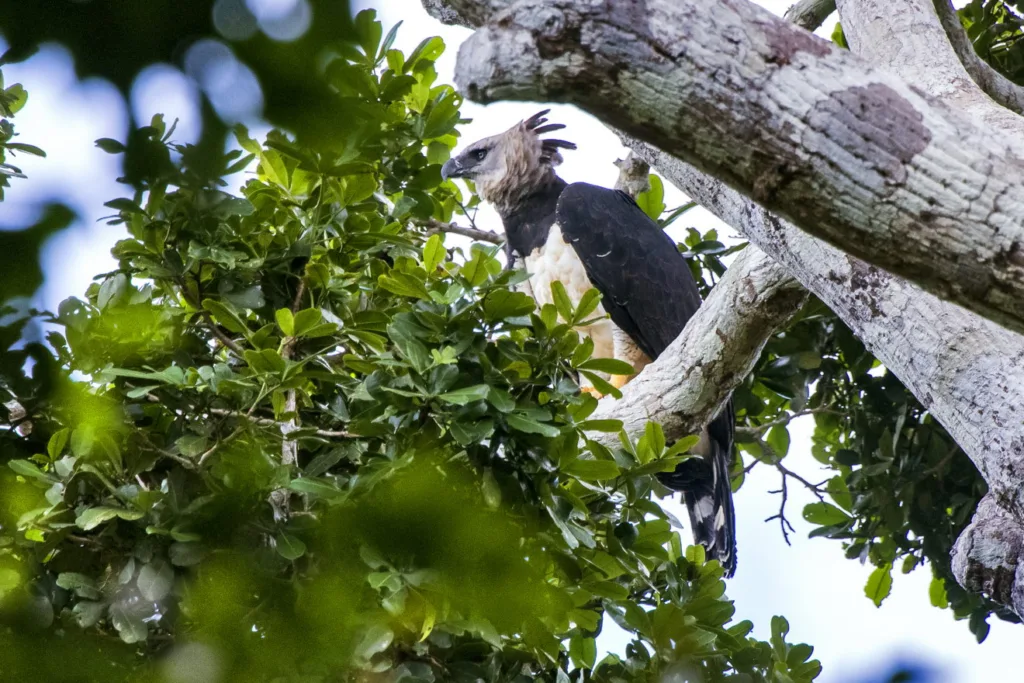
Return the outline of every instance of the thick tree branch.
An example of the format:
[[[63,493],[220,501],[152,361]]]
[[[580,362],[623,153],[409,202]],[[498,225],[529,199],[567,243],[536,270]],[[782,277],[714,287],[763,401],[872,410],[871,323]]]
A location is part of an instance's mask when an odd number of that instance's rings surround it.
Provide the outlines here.
[[[727,398],[752,369],[768,339],[789,321],[806,301],[807,291],[778,264],[751,245],[741,253],[679,336],[654,363],[648,366],[624,388],[622,400],[603,399],[591,419],[622,419],[626,432],[635,438],[642,435],[648,420],[658,421],[669,441],[698,432],[720,409]],[[592,438],[611,445],[619,443],[615,434],[593,434]]]
[[[971,523],[962,533],[955,543],[952,553],[952,570],[957,580],[965,589],[982,594],[997,602],[1013,609],[1018,616],[1024,617],[1024,529],[1018,520],[1006,511],[992,494],[988,494],[981,501]]]
[[[840,16],[851,48],[863,56],[889,68],[899,75],[918,84],[931,95],[980,117],[1002,134],[1024,139],[1024,119],[995,104],[967,74],[936,14],[937,4],[931,0],[902,0],[899,10],[893,13],[891,4],[882,0],[839,0]],[[1007,570],[1007,564],[1015,568],[1024,553],[1024,524],[1008,510],[1020,512],[1020,500],[1004,494],[1020,488],[1020,475],[1002,469],[1003,478],[991,482],[988,476],[999,468],[990,463],[984,468],[975,453],[976,461],[995,495],[986,497],[979,506],[971,525],[957,540],[953,557],[954,574],[965,589],[985,593],[996,601],[1024,615],[1024,582],[1018,585],[1016,572]],[[983,461],[1006,455],[996,452],[979,455]],[[1019,453],[1010,462],[1011,466],[1019,465]],[[890,14],[889,21],[879,20],[884,13]],[[1023,338],[1018,341],[1018,347],[1024,346]]]
[[[831,13],[836,10],[836,0],[800,0],[788,9],[784,15],[785,19],[809,31],[814,31],[821,26]]]
[[[777,261],[836,312],[882,363],[897,375],[972,458],[993,491],[1016,514],[1024,518],[1024,490],[1020,485],[1020,472],[1024,472],[1024,396],[1024,338],[938,298],[809,236],[763,209],[730,188],[677,159],[635,139],[623,135],[623,141],[686,194],[740,232]]]
[[[513,5],[495,0],[451,0],[450,6],[471,23],[494,18],[460,47],[456,81],[475,100],[516,99],[569,101],[721,179],[797,225],[852,254],[916,282],[925,289],[1017,330],[1024,330],[1024,141],[992,135],[972,117],[949,108],[898,78],[791,25],[748,1],[652,0],[644,4],[524,0]]]
[[[962,111],[978,117],[988,125],[1024,141],[1024,118],[995,103],[972,79],[950,41],[936,13],[934,0],[901,0],[896,8],[890,0],[839,0],[838,7],[847,42],[856,54],[874,64],[887,69],[929,94]]]
[[[990,66],[978,55],[965,31],[955,8],[950,0],[932,0],[935,10],[950,43],[967,72],[977,85],[997,103],[1018,114],[1024,114],[1024,89],[1010,81]]]

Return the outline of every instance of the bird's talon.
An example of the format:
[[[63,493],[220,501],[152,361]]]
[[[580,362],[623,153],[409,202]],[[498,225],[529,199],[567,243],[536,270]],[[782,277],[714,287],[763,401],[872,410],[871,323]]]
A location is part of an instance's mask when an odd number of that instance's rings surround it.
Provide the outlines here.
[[[581,391],[591,394],[596,399],[600,400],[604,395],[600,392],[594,387],[591,386],[581,387]]]

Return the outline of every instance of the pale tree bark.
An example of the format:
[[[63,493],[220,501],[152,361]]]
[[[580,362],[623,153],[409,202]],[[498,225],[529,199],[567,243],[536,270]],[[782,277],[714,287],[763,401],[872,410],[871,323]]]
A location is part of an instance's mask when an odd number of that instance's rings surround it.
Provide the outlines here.
[[[1024,119],[996,103],[968,73],[965,66],[971,62],[945,37],[950,30],[939,16],[945,9],[945,0],[902,0],[896,9],[886,0],[839,0],[838,7],[849,46],[861,55],[916,83],[929,93],[984,120],[996,134],[1024,140]],[[1024,443],[1020,443],[1015,453],[1006,454],[997,449],[987,449],[973,456],[990,486],[990,491],[980,503],[970,524],[956,541],[951,562],[954,575],[964,588],[985,594],[995,601],[1013,608],[1018,615],[1024,616],[1024,518],[1020,503],[1024,458]],[[1007,366],[1023,356],[1024,338],[1017,338],[1015,348],[1005,348]],[[1019,381],[1005,388],[1020,398],[1024,384]],[[1018,411],[1013,419],[1019,430],[1024,411]],[[957,21],[958,32],[966,39]]]
[[[745,0],[608,3],[601,0],[522,0],[511,5],[496,0],[452,0],[451,5],[469,21],[493,18],[462,45],[455,80],[469,97],[484,102],[502,98],[572,101],[604,121],[648,141],[733,186],[802,228],[861,258],[914,281],[930,291],[1021,331],[1024,323],[1024,142],[991,137],[976,119],[939,102],[886,71],[874,67]]]

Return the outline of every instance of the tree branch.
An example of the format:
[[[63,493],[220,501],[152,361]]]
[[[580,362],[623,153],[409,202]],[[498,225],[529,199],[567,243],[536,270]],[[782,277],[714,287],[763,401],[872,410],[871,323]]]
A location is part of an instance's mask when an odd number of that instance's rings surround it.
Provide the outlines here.
[[[836,0],[800,0],[786,11],[784,18],[802,28],[812,32],[819,28],[832,12],[836,11]]]
[[[890,70],[926,93],[955,107],[1020,140],[1024,140],[1024,118],[995,103],[972,79],[954,48],[937,14],[934,0],[900,0],[899,7],[893,7],[891,0],[838,0],[838,7],[845,35],[852,51],[872,63]],[[974,54],[973,47],[968,44],[967,48]]]
[[[965,31],[955,8],[950,0],[933,0],[933,5],[941,24],[952,47],[966,71],[981,90],[990,96],[996,103],[1018,114],[1024,114],[1024,89],[1009,80],[989,65],[978,55]]]
[[[952,553],[952,571],[958,582],[967,590],[982,594],[1001,604],[1012,608],[1018,616],[1024,617],[1024,529],[1017,518],[1008,513],[997,501],[997,497],[990,492],[981,501],[971,523],[961,534],[954,546]]]
[[[633,439],[642,435],[648,420],[659,422],[669,442],[698,431],[710,421],[757,361],[767,340],[799,310],[807,299],[807,291],[774,261],[750,245],[740,254],[678,337],[655,362],[649,365],[625,386],[621,400],[603,399],[591,419],[619,419]],[[610,446],[619,443],[616,434],[596,433],[591,437]]]
[[[475,228],[465,227],[460,226],[454,223],[447,223],[439,221],[435,219],[431,219],[424,224],[428,229],[426,234],[429,235],[440,233],[448,233],[461,235],[479,241],[483,241],[498,245],[501,245],[505,243],[504,235]]]
[[[613,188],[625,192],[635,199],[641,193],[650,190],[650,165],[630,150],[625,159],[616,160],[615,164],[619,169],[619,173]]]
[[[726,182],[805,230],[837,245],[852,254],[916,282],[925,289],[1017,330],[1024,329],[1024,143],[989,134],[974,118],[943,105],[888,72],[872,68],[857,57],[795,27],[746,0],[654,2],[634,11],[631,4],[579,3],[568,0],[522,0],[513,5],[495,0],[450,0],[458,15],[474,23],[500,15],[461,46],[455,80],[470,98],[482,102],[503,99],[567,101],[575,103],[601,119],[650,142]]]

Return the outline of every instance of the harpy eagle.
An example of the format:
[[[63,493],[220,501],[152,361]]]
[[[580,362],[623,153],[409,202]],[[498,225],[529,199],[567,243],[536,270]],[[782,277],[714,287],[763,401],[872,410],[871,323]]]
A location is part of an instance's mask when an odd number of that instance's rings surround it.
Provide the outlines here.
[[[442,177],[473,179],[480,197],[494,206],[503,221],[509,264],[521,260],[530,276],[523,289],[541,306],[552,302],[551,281],[560,280],[575,305],[592,286],[602,293],[601,306],[594,315],[608,313],[608,317],[577,331],[594,341],[594,357],[612,357],[632,364],[636,372],[658,357],[683,329],[702,302],[689,268],[672,239],[625,193],[584,183],[568,184],[555,173],[554,167],[563,161],[558,149],[576,149],[573,143],[541,136],[566,126],[546,123],[547,109],[500,134],[480,140],[443,165]],[[658,474],[659,480],[670,489],[681,491],[689,513],[694,539],[705,547],[709,558],[720,560],[728,577],[734,574],[736,562],[734,513],[729,472],[732,458],[735,418],[731,400],[707,427],[693,452],[704,457],[687,459],[672,472]],[[620,388],[630,377],[613,375],[611,382]],[[583,390],[597,394],[591,386],[583,386]]]

